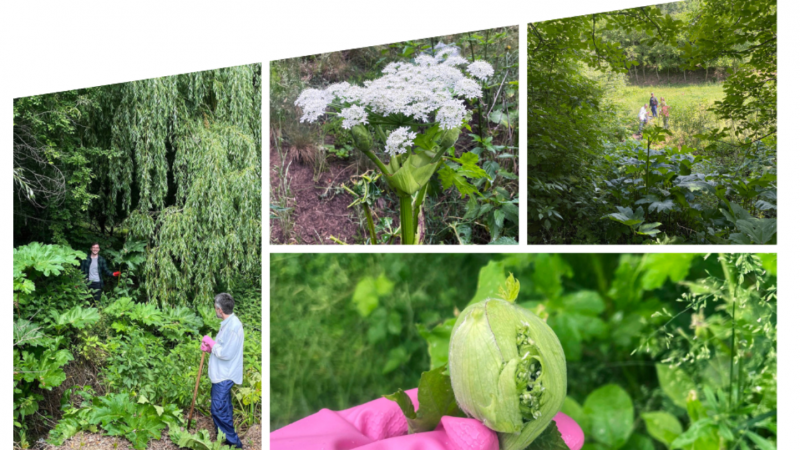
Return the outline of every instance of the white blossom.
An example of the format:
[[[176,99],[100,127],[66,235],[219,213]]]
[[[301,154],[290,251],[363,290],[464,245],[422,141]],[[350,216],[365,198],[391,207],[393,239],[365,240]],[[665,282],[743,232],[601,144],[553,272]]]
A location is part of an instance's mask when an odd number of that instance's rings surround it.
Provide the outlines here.
[[[334,96],[332,94],[316,89],[306,89],[301,94],[296,101],[295,105],[302,108],[304,113],[299,122],[313,122],[320,116],[324,114],[327,107],[333,100]]]
[[[468,99],[478,98],[482,95],[482,91],[480,85],[475,81],[471,79],[465,78],[458,81],[454,86],[454,92],[458,95],[460,95]]]
[[[462,101],[457,100],[450,100],[440,107],[436,115],[436,120],[442,129],[446,130],[460,127],[467,114],[467,111]]]
[[[490,77],[494,74],[494,69],[489,63],[479,60],[474,62],[467,67],[467,71],[474,76],[479,79],[483,81]]]
[[[455,66],[467,64],[468,60],[460,56],[456,55],[452,56],[450,56],[446,59],[443,62],[443,64],[451,66]]]
[[[295,104],[303,109],[302,122],[311,122],[320,117],[331,103],[340,112],[339,116],[345,119],[343,125],[347,129],[359,123],[367,124],[369,115],[387,116],[399,114],[423,123],[433,123],[432,115],[443,130],[460,127],[468,112],[462,99],[480,98],[481,92],[480,85],[467,74],[483,80],[494,73],[492,66],[483,61],[474,62],[467,67],[466,72],[458,66],[468,63],[458,53],[458,48],[444,48],[434,56],[422,54],[415,58],[415,63],[400,62],[390,63],[385,66],[380,77],[357,86],[344,82],[330,85],[325,90],[309,89],[302,92]]]
[[[388,135],[386,142],[386,151],[392,156],[405,153],[407,147],[413,146],[413,141],[418,134],[411,132],[409,127],[399,127]]]
[[[350,107],[342,110],[343,111],[337,115],[345,119],[342,124],[342,128],[349,129],[358,124],[367,124],[367,113],[365,108],[357,105],[354,105]]]

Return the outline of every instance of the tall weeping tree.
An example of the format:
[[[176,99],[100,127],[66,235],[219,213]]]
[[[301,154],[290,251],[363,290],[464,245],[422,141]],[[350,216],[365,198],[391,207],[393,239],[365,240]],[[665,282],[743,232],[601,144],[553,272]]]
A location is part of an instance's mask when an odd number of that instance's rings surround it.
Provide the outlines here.
[[[69,220],[92,224],[91,233],[107,236],[114,235],[147,242],[147,260],[140,273],[149,298],[164,303],[189,303],[195,298],[210,298],[216,290],[224,288],[238,278],[260,283],[261,198],[261,65],[250,65],[151,79],[81,90],[77,101],[71,153],[90,148],[93,152],[82,151],[91,174],[81,184],[92,196],[82,206],[80,219],[73,216]]]

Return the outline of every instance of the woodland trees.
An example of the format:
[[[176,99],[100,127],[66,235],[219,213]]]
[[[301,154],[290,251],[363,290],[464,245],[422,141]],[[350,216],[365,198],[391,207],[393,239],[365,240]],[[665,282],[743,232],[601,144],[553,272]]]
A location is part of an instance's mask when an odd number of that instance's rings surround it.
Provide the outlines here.
[[[261,66],[251,65],[185,74],[18,99],[14,103],[14,226],[15,246],[35,241],[85,247],[94,239],[119,247],[122,241],[145,241],[148,257],[140,275],[148,295],[165,303],[184,303],[199,295],[209,295],[217,285],[229,283],[235,275],[260,274],[261,92]]]

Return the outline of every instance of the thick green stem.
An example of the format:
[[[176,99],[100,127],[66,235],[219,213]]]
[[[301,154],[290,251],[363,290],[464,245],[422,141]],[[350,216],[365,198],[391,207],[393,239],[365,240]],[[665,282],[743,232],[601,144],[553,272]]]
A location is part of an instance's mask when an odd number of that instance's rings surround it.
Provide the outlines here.
[[[411,197],[407,195],[400,195],[400,204],[401,236],[403,245],[413,245],[415,241],[414,211]]]
[[[425,197],[429,183],[425,183],[421,189],[420,189],[416,195],[416,200],[414,203],[414,232],[416,236],[418,229],[418,223],[419,215],[421,207],[424,202]]]
[[[390,175],[390,173],[388,169],[382,161],[371,151],[362,151],[367,157],[375,163],[384,175]]]
[[[371,215],[371,211],[369,207],[366,203],[362,203],[363,210],[367,221],[367,227],[369,232],[372,245],[377,245],[377,240],[374,223],[373,219]]]

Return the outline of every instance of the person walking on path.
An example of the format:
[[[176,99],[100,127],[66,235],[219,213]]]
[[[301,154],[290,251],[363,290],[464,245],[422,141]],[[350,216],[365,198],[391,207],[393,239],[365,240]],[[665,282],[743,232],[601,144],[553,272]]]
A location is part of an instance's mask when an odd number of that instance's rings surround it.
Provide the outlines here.
[[[669,110],[670,108],[663,97],[662,96],[660,100],[661,102],[661,112],[663,123],[663,125],[665,129],[669,129],[668,121],[669,119]]]
[[[233,417],[233,408],[231,394],[231,390],[234,384],[241,385],[243,376],[243,355],[244,333],[241,321],[233,312],[234,308],[234,299],[228,293],[219,293],[214,300],[214,306],[217,317],[223,320],[215,340],[207,335],[202,338],[201,350],[210,354],[209,360],[208,375],[212,384],[211,393],[211,406],[210,410],[214,424],[226,436],[223,444],[242,449],[242,443],[236,432]]]
[[[638,116],[639,122],[639,127],[638,134],[640,134],[641,135],[643,127],[647,124],[648,119],[647,110],[647,104],[643,105],[639,112]]]
[[[80,262],[80,269],[83,273],[87,281],[92,292],[95,303],[98,303],[101,297],[103,286],[102,275],[117,277],[120,275],[119,271],[112,273],[109,269],[105,258],[99,255],[100,249],[99,243],[96,242],[92,244],[90,253],[88,257]]]
[[[651,92],[650,95],[650,110],[653,114],[653,117],[658,117],[658,99],[657,99],[655,94]]]
[[[657,117],[657,113],[658,101],[656,97],[655,98],[654,93],[651,93],[651,97],[650,98],[649,103],[653,117]]]

